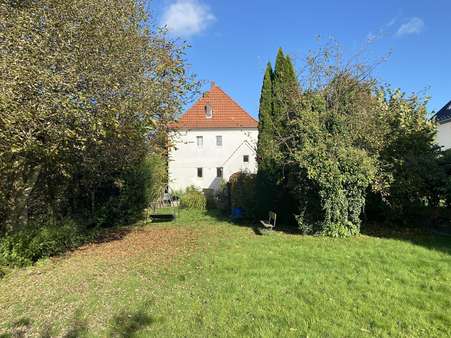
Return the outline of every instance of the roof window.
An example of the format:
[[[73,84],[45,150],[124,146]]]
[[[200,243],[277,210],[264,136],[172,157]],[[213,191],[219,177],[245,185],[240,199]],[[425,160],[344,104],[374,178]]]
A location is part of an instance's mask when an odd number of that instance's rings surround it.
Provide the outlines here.
[[[211,106],[208,104],[204,106],[205,110],[205,114],[206,118],[212,118],[213,114],[213,110]]]

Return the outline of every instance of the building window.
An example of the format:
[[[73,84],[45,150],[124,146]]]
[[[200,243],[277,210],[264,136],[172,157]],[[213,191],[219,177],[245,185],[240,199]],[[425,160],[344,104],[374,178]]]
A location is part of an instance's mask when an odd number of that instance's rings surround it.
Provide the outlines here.
[[[197,146],[199,147],[203,147],[203,136],[198,136],[196,137],[197,141]]]
[[[223,176],[223,169],[222,167],[218,167],[217,170],[217,176],[218,178],[222,178]]]
[[[205,112],[206,118],[212,118],[213,112],[212,108],[211,106],[207,104],[206,106],[205,104],[204,110],[205,108]]]
[[[203,168],[197,168],[197,177],[201,178],[202,176],[203,178]]]
[[[216,136],[216,145],[218,146],[222,146],[223,144],[222,136]]]
[[[249,155],[243,155],[243,162],[249,162]]]

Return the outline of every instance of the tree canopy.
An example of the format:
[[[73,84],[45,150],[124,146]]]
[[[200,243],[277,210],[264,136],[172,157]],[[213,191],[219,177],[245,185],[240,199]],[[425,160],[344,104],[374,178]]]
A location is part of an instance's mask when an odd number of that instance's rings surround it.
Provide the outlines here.
[[[135,0],[66,1],[54,0],[20,1],[2,0],[0,4],[0,70],[2,76],[0,91],[0,217],[2,225],[10,227],[25,223],[27,218],[34,212],[64,216],[72,213],[85,212],[87,208],[92,212],[111,198],[120,187],[124,174],[142,162],[148,152],[156,152],[154,137],[165,130],[183,104],[185,96],[194,84],[186,70],[184,59],[184,46],[168,40],[163,32],[152,28],[143,3]],[[29,209],[33,204],[39,204],[35,211]]]
[[[273,203],[266,203],[286,217],[294,216],[300,229],[306,233],[318,233],[334,236],[347,236],[359,233],[365,205],[371,209],[385,210],[385,214],[407,219],[414,209],[439,205],[448,191],[446,175],[439,163],[440,152],[435,143],[435,124],[427,119],[426,101],[414,95],[407,97],[399,91],[382,85],[371,76],[372,66],[364,63],[344,63],[340,51],[329,47],[307,57],[301,83],[297,78],[290,58],[280,49],[277,54],[274,72],[270,78],[270,67],[266,70],[262,91],[261,103],[272,102],[272,115],[268,119],[267,104],[260,105],[260,117],[259,164],[257,183],[260,196],[268,196]],[[271,150],[266,150],[262,139],[271,140]],[[272,84],[272,97],[267,93]],[[265,129],[270,120],[272,128]]]

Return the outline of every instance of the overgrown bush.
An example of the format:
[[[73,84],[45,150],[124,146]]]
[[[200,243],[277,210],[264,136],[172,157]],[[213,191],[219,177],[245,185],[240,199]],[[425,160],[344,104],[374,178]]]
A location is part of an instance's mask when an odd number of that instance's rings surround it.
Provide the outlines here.
[[[268,197],[273,201],[282,217],[291,213],[295,215],[298,225],[304,233],[317,233],[333,236],[347,236],[359,233],[366,201],[380,202],[381,206],[372,205],[372,211],[387,214],[409,222],[419,209],[436,207],[443,203],[448,187],[444,170],[439,164],[440,153],[435,143],[436,126],[427,117],[426,101],[414,95],[407,97],[398,90],[391,90],[389,86],[381,85],[371,75],[372,66],[362,63],[343,63],[341,50],[327,47],[316,54],[310,54],[306,61],[305,82],[297,86],[290,61],[279,50],[274,73],[268,65],[263,85],[260,109],[259,161],[258,186],[259,196]]]
[[[381,189],[381,193],[385,193],[383,199],[385,206],[385,214],[395,221],[408,224],[415,220],[417,210],[425,208],[434,208],[439,206],[441,199],[445,197],[447,187],[445,170],[439,165],[440,153],[439,147],[435,143],[436,128],[434,123],[427,118],[427,112],[425,102],[419,100],[416,96],[406,97],[399,91],[388,92],[387,99],[382,107],[385,119],[380,123],[380,127],[387,131],[383,146],[379,154],[381,172],[388,184],[386,189]]]
[[[93,239],[98,235],[98,231],[95,229],[90,230],[82,229],[74,222],[69,220],[59,225],[32,226],[30,225],[16,232],[5,235],[0,241],[0,265],[9,266],[24,266],[29,265],[42,258],[48,257],[64,253],[66,251],[75,248],[88,241]]]
[[[229,190],[230,184],[225,182],[222,182],[222,183],[217,191],[215,191],[215,197],[214,195],[216,209],[222,213],[222,214],[226,215],[230,213],[231,203],[229,194]]]
[[[181,194],[180,199],[180,206],[181,208],[190,209],[194,209],[203,211],[206,210],[207,201],[205,195],[195,187],[191,186],[186,189],[185,192]]]
[[[229,180],[231,192],[231,208],[239,208],[243,209],[246,217],[251,218],[256,217],[256,175],[246,172],[239,172],[239,173],[232,175]]]
[[[125,173],[112,182],[109,182],[99,194],[95,213],[95,224],[101,226],[112,226],[121,223],[127,223],[132,222],[141,217],[144,209],[153,201],[159,198],[163,193],[167,182],[166,175],[166,163],[164,157],[158,153],[156,153],[145,158],[142,162],[126,171]]]

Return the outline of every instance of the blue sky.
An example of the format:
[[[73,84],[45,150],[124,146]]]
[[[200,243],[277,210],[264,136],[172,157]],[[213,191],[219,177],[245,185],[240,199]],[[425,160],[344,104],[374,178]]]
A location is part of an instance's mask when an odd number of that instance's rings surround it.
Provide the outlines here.
[[[187,57],[193,71],[200,80],[214,81],[233,97],[241,106],[254,116],[258,115],[258,104],[263,74],[267,61],[273,62],[278,48],[282,47],[294,60],[299,71],[302,66],[302,62],[309,50],[317,49],[320,45],[317,40],[318,35],[325,43],[331,36],[340,43],[348,56],[353,55],[371,40],[367,56],[374,61],[390,53],[389,59],[374,71],[377,78],[408,93],[415,92],[432,97],[428,109],[437,111],[451,99],[451,19],[451,0],[423,0],[398,1],[390,0],[368,1],[357,0],[341,1],[324,0],[308,1],[287,0],[283,1],[257,0],[168,0],[158,1],[154,0],[150,5],[154,23],[167,26],[172,36],[179,36],[191,44]]]

